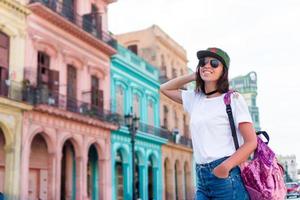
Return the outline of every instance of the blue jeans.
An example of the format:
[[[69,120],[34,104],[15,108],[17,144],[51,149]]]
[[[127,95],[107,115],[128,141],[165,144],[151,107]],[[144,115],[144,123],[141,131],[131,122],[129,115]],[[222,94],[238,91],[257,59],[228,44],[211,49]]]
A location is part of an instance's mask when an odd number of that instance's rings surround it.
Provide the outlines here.
[[[241,178],[240,171],[239,167],[236,167],[231,170],[227,178],[220,178],[216,177],[213,173],[213,169],[221,163],[228,157],[223,158],[219,159],[206,164],[196,164],[196,172],[197,180],[196,193],[195,200],[249,200],[248,194],[245,188]]]

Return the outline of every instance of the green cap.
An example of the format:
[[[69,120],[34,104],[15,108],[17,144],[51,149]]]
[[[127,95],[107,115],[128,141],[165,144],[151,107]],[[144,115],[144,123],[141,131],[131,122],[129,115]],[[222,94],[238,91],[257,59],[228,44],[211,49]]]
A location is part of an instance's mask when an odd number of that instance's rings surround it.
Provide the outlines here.
[[[213,57],[217,59],[222,62],[222,63],[228,70],[230,63],[230,58],[226,52],[221,49],[213,47],[211,48],[206,49],[208,50],[201,50],[197,52],[197,56],[199,60],[200,59],[206,57]]]

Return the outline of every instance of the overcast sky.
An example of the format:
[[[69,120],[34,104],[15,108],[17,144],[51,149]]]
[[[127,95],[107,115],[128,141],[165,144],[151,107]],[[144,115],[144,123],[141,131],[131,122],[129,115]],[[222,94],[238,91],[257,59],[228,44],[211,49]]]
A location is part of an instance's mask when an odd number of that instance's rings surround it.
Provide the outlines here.
[[[231,58],[230,73],[230,78],[240,75],[245,75],[251,71],[256,71],[258,78],[258,90],[257,103],[260,113],[260,121],[262,129],[267,131],[271,137],[270,146],[277,154],[287,155],[296,154],[298,166],[300,169],[300,102],[300,80],[299,76],[300,66],[298,59],[300,55],[300,1],[296,0],[198,0],[119,0],[108,7],[109,30],[115,34],[144,29],[156,24],[172,38],[185,48],[189,61],[188,65],[193,71],[197,63],[196,51],[214,46],[219,47],[227,51]]]

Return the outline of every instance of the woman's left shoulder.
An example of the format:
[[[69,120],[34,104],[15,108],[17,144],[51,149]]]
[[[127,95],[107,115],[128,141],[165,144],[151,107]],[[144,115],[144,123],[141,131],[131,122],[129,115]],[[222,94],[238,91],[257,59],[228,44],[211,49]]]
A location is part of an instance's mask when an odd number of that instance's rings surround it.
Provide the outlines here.
[[[243,96],[237,91],[233,91],[232,93],[232,97],[231,95],[232,99],[234,99],[238,100],[239,98],[243,98]]]
[[[231,95],[231,99],[234,104],[246,104],[246,101],[243,95],[237,91],[234,91]]]

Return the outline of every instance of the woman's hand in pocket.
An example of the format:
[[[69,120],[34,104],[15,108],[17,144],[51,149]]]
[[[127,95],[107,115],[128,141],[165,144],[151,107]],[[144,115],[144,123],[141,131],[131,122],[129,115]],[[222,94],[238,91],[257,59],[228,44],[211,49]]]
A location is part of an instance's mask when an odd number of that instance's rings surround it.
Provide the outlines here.
[[[221,178],[226,178],[230,175],[229,174],[230,169],[224,164],[222,163],[213,169],[213,173],[216,177]]]

